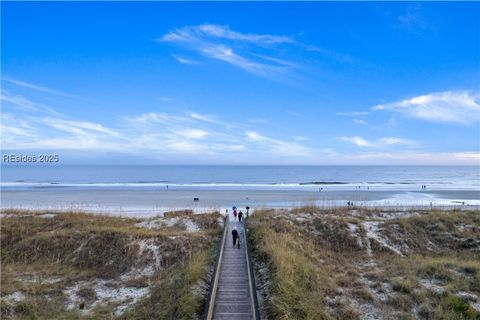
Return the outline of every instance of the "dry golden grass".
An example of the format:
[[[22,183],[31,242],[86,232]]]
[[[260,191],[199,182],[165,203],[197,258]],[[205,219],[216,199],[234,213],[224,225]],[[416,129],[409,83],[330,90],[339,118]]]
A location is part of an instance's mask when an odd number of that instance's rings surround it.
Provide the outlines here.
[[[55,319],[114,318],[115,304],[98,305],[89,313],[65,309],[66,299],[64,289],[80,283],[100,279],[134,288],[150,287],[152,294],[161,289],[163,295],[178,297],[179,310],[183,308],[184,318],[193,318],[198,312],[203,298],[202,293],[188,293],[192,283],[205,282],[220,230],[218,213],[183,217],[177,216],[178,224],[149,229],[139,226],[141,219],[89,214],[82,212],[61,212],[9,210],[2,212],[1,225],[1,260],[2,264],[1,283],[1,297],[16,293],[20,293],[26,297],[20,303],[7,303],[2,300],[1,313],[2,319]],[[144,268],[153,265],[156,271],[152,278],[141,276],[121,280],[120,276],[130,271]],[[77,294],[88,306],[95,298],[95,291],[87,287],[79,288]],[[152,313],[169,308],[175,308],[175,302],[164,300],[169,305],[156,304],[150,308]],[[142,242],[154,246],[159,253],[157,258],[151,252],[145,253],[139,248]],[[200,228],[195,233],[185,229],[183,218],[192,220]],[[173,287],[166,285],[167,281],[165,277],[186,277],[186,280]],[[181,305],[181,299],[188,299],[194,307],[189,309]],[[128,319],[143,319],[133,311],[128,313]],[[177,294],[179,289],[184,290],[182,294]],[[183,284],[190,287],[179,288]]]
[[[355,215],[347,208],[329,209],[307,206],[289,211],[262,210],[256,213],[248,222],[255,261],[265,263],[268,269],[269,295],[264,301],[265,312],[273,319],[360,319],[366,317],[382,319],[480,319],[479,315],[458,292],[468,292],[480,297],[480,231],[480,213],[476,211],[470,212],[450,211],[446,212],[413,210],[414,215],[386,220],[382,216],[387,210],[355,208]],[[378,235],[393,245],[405,245],[404,256],[398,255],[376,239],[369,239],[363,224],[367,221],[379,222]],[[440,281],[443,291],[439,293],[421,283],[422,279],[434,279]],[[372,250],[372,255],[368,255],[367,244]],[[352,224],[356,230],[352,235]]]

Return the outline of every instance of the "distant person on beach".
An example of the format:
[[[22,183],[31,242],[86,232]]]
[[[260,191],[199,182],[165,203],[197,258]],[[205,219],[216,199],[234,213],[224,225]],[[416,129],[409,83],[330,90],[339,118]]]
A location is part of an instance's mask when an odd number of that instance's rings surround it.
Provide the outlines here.
[[[232,229],[232,234],[233,246],[235,246],[237,241],[238,236],[239,238],[238,232],[236,227],[234,227],[233,231]]]
[[[233,210],[234,220],[238,219],[237,218],[237,213],[236,209]]]
[[[238,215],[238,219],[240,223],[241,221],[242,223],[243,213],[241,210]]]
[[[248,205],[246,208],[246,217],[247,219],[249,215],[249,211],[250,207]]]

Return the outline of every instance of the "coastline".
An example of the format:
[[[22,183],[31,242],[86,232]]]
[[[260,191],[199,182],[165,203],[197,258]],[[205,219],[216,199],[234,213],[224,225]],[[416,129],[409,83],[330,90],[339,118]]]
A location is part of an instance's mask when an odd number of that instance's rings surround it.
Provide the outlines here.
[[[346,207],[350,200],[357,207],[400,209],[413,208],[461,209],[466,210],[480,208],[480,190],[435,190],[419,192],[405,191],[324,191],[320,192],[283,190],[151,190],[99,189],[94,190],[60,189],[37,189],[35,190],[1,190],[1,196],[2,200],[1,209],[65,210],[79,210],[93,212],[99,212],[129,216],[149,216],[161,214],[167,211],[190,209],[197,213],[210,212],[215,209],[223,213],[234,205],[240,208],[248,206],[252,208],[282,208],[286,209],[308,205],[329,208]],[[194,197],[198,197],[200,201],[193,201]]]

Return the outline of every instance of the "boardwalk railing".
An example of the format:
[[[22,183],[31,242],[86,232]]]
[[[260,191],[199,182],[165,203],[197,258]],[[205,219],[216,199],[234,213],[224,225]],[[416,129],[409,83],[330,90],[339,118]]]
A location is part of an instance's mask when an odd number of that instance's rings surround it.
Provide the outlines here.
[[[243,231],[238,233],[244,244],[243,248],[245,255],[232,254],[233,250],[236,252],[242,252],[229,247],[225,249],[227,235],[231,223],[242,225],[238,222],[230,222],[227,216],[224,223],[224,228],[218,255],[215,263],[214,270],[205,309],[204,319],[208,320],[217,319],[249,319],[258,320],[260,319],[253,266],[247,239],[247,230],[244,223],[242,227]],[[242,276],[232,275],[232,272],[244,272],[244,285],[237,284],[239,280]],[[242,301],[237,303],[228,301],[232,296],[235,291],[235,297]],[[241,293],[243,289],[240,289],[243,285],[245,289],[245,295],[248,291],[248,298]],[[232,258],[236,261],[232,267]],[[220,292],[224,292],[220,295],[216,295]]]
[[[213,273],[211,284],[207,299],[207,305],[206,307],[207,311],[205,314],[205,319],[209,320],[213,319],[213,314],[216,297],[218,286],[219,280],[222,261],[225,244],[229,221],[227,215],[224,219],[224,225],[219,252],[217,256],[214,268]]]
[[[248,230],[246,224],[246,220],[244,223],[244,239],[247,263],[249,283],[249,287],[253,317],[254,320],[260,320],[259,309],[258,301],[256,291],[256,286],[253,266],[251,258],[250,247],[249,249],[247,238],[247,234]]]

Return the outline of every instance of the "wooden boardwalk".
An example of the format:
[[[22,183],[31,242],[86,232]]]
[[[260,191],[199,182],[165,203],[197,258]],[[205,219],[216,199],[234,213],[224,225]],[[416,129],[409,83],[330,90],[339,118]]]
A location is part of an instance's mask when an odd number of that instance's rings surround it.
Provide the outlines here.
[[[257,319],[255,316],[255,309],[253,296],[255,288],[253,286],[252,275],[250,271],[249,261],[245,244],[246,239],[243,224],[237,221],[231,221],[227,220],[228,224],[227,233],[223,245],[223,249],[217,272],[217,282],[213,292],[211,303],[213,307],[210,314],[207,318],[219,320],[246,320]],[[234,227],[236,227],[241,240],[241,244],[239,248],[233,246],[231,233]]]

